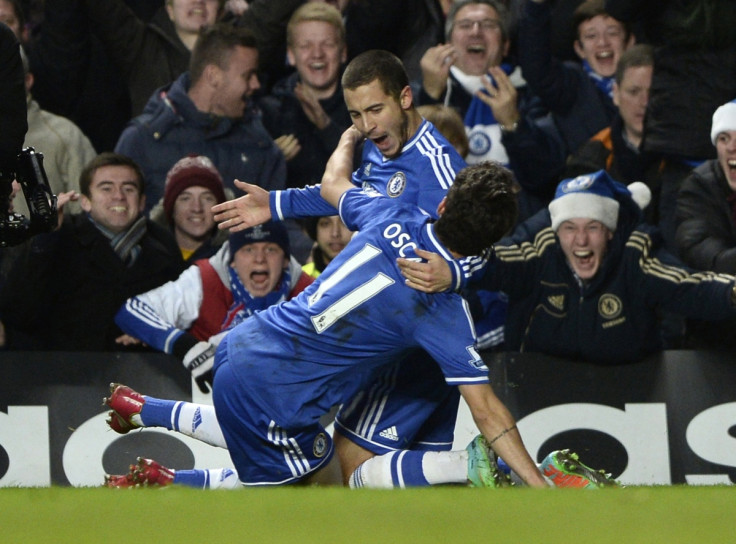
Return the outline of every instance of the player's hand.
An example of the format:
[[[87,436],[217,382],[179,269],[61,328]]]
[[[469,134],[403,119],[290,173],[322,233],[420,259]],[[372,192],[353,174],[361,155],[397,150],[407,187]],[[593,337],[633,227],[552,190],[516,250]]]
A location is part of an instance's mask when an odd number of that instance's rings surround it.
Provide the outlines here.
[[[352,125],[346,129],[341,136],[341,142],[345,142],[352,146],[353,149],[365,139],[365,137],[362,132],[355,127],[355,125]]]
[[[200,390],[204,393],[210,392],[212,386],[213,376],[212,371],[214,362],[216,347],[208,342],[201,341],[194,345],[185,355],[183,359],[183,365],[192,375]]]
[[[314,92],[299,81],[295,86],[294,93],[301,105],[303,111],[308,119],[320,130],[324,129],[331,121],[330,117],[327,115]]]
[[[410,259],[398,258],[397,263],[402,274],[406,279],[406,285],[420,291],[427,293],[435,293],[445,291],[450,288],[452,278],[449,266],[445,260],[439,254],[416,248],[415,252],[418,256],[427,261],[426,263],[418,262]]]
[[[453,45],[449,44],[440,44],[427,50],[420,60],[420,66],[422,73],[422,84],[425,91],[430,96],[436,100],[439,100],[446,90],[447,80],[450,72],[450,68],[456,60],[457,54]]]
[[[213,206],[212,210],[219,229],[223,230],[227,229],[231,232],[237,232],[266,222],[271,219],[271,214],[269,200],[269,192],[258,186],[235,179],[234,183],[236,187],[242,190],[246,195]]]
[[[127,334],[123,334],[115,339],[115,343],[126,346],[137,345],[146,345],[138,339]]]
[[[282,135],[274,140],[277,145],[283,154],[285,159],[287,162],[291,160],[302,150],[298,139],[292,134],[287,135]]]
[[[485,77],[481,79],[487,94],[480,91],[475,94],[490,107],[496,120],[502,125],[506,127],[510,127],[519,120],[520,116],[517,105],[518,92],[505,72],[500,67],[496,66],[489,69],[489,73],[495,82],[495,85]]]

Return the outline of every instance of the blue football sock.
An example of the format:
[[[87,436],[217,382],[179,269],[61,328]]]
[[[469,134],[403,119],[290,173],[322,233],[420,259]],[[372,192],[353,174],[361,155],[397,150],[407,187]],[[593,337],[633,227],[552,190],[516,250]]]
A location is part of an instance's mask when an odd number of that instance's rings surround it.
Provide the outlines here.
[[[236,489],[241,487],[237,474],[234,470],[227,468],[221,468],[219,469],[200,469],[178,470],[175,471],[173,483],[203,489]]]
[[[176,421],[176,414],[172,415],[176,410],[180,409],[181,401],[165,400],[147,396],[144,396],[145,402],[141,410],[140,415],[141,420],[144,426],[149,427],[154,426],[163,427],[172,430],[177,430],[173,428],[172,421]]]
[[[400,452],[393,457],[391,465],[391,476],[394,487],[411,487],[426,486],[430,485],[424,474],[423,463],[423,459],[426,452],[422,451],[413,451],[409,450]]]
[[[200,489],[204,489],[209,487],[209,471],[200,469],[190,469],[188,470],[177,470],[175,471],[173,483],[176,484],[183,485]]]

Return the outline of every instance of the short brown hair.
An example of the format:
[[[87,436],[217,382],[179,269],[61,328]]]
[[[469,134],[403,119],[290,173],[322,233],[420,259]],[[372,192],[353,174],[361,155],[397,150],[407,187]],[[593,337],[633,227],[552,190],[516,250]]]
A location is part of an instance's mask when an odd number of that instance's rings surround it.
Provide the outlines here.
[[[597,16],[601,15],[613,18],[605,9],[605,0],[585,0],[573,11],[572,22],[572,26],[576,40],[580,40],[580,33],[579,28],[582,23],[592,19]],[[629,23],[618,21],[623,26],[625,34],[625,39],[628,39],[631,34]]]
[[[81,194],[91,198],[90,189],[91,183],[95,173],[99,169],[106,166],[121,166],[131,168],[135,173],[141,195],[144,191],[144,180],[142,172],[139,166],[134,160],[127,156],[112,152],[103,152],[94,158],[85,166],[80,174],[79,184]]]
[[[244,27],[237,27],[230,23],[221,22],[210,26],[201,27],[200,31],[190,59],[189,70],[191,82],[195,83],[201,78],[207,65],[215,65],[226,71],[232,53],[236,46],[257,49],[257,41],[252,32]]]
[[[408,75],[401,61],[396,55],[384,50],[370,50],[356,56],[347,66],[342,77],[342,85],[343,89],[353,90],[377,80],[379,81],[385,94],[399,101],[402,90],[409,85]]]
[[[652,45],[642,44],[637,44],[628,48],[620,57],[616,68],[615,77],[615,81],[619,86],[623,79],[626,70],[630,68],[654,65],[654,54]]]

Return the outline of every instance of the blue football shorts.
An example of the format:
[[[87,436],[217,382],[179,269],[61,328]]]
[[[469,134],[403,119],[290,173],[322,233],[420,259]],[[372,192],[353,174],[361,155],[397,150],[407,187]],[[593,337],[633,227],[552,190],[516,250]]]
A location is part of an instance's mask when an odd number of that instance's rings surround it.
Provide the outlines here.
[[[232,460],[242,483],[251,486],[281,485],[298,482],[326,465],[332,457],[334,448],[331,436],[319,423],[294,431],[287,431],[274,423],[261,409],[242,394],[243,389],[228,360],[226,336],[218,347],[215,359],[213,391],[213,402],[218,420]]]
[[[402,361],[391,366],[366,388],[362,390],[348,403],[342,406],[335,417],[335,429],[350,440],[367,450],[378,455],[404,449],[435,451],[446,451],[451,449],[454,439],[454,432],[460,395],[457,387],[449,386],[446,382],[439,366],[424,350],[416,350]]]

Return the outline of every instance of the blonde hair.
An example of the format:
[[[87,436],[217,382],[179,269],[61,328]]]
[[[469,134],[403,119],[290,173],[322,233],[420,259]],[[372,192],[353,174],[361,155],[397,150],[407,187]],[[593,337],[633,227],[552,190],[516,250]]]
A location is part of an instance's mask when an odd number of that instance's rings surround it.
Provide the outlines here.
[[[295,28],[299,23],[312,21],[323,22],[330,24],[336,29],[341,44],[345,45],[345,28],[341,14],[336,8],[328,4],[320,2],[307,2],[294,11],[287,25],[287,46],[291,47],[293,44]]]

